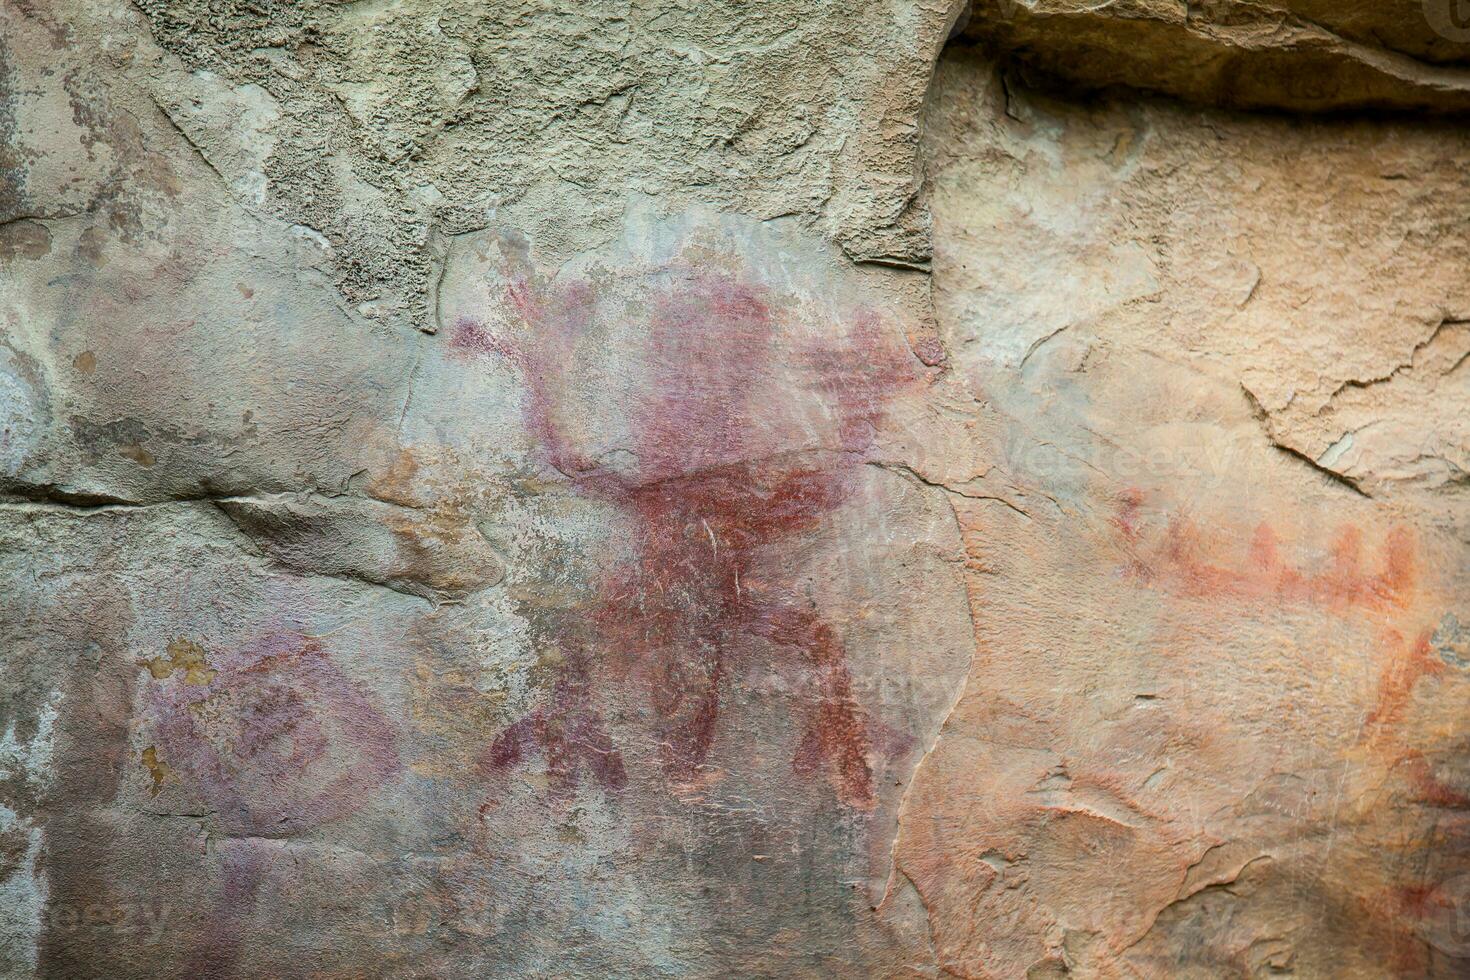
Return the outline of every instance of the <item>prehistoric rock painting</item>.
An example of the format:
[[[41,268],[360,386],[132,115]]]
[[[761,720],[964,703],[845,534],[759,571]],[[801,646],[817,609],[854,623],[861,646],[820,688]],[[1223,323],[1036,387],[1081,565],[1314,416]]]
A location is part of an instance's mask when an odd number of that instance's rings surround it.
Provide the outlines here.
[[[363,799],[396,776],[400,767],[390,723],[333,663],[317,638],[287,635],[267,637],[250,649],[210,657],[198,643],[181,638],[169,644],[168,659],[154,658],[147,665],[154,683],[147,689],[146,727],[155,744],[147,749],[156,790],[169,775],[180,780],[209,807],[224,828],[232,834],[267,837],[288,836],[347,815],[360,807]]]
[[[513,232],[486,236],[453,271],[444,304],[454,312],[441,371],[462,373],[464,386],[511,393],[506,429],[526,446],[512,470],[486,475],[472,459],[506,449],[467,440],[450,454],[419,452],[371,492],[415,508],[448,496],[484,528],[502,525],[509,507],[542,532],[496,541],[506,565],[504,618],[520,624],[491,654],[494,681],[452,617],[429,630],[415,683],[416,725],[439,746],[423,765],[453,781],[485,863],[528,876],[565,863],[549,830],[628,841],[620,858],[681,917],[690,848],[707,860],[744,862],[729,910],[708,909],[707,930],[722,944],[782,930],[764,897],[820,880],[810,901],[835,902],[802,925],[839,963],[841,935],[858,942],[836,909],[874,903],[888,873],[888,835],[907,780],[955,693],[970,629],[962,606],[934,613],[927,623],[887,597],[879,582],[952,575],[944,564],[908,549],[952,549],[946,509],[888,467],[883,443],[895,413],[912,412],[943,372],[926,362],[899,315],[854,283],[826,282],[821,259],[804,255],[783,269],[745,256],[781,241],[747,225],[683,223],[653,233],[666,244],[632,244],[557,267],[538,264]],[[566,879],[519,914],[537,914],[554,893],[583,894],[605,887],[565,870]],[[890,671],[911,656],[924,672],[922,689],[896,682]],[[756,857],[713,854],[715,840],[746,840]],[[875,525],[901,528],[893,545],[863,542]],[[472,888],[460,888],[441,902],[473,907]],[[431,417],[442,409],[427,391],[419,395]],[[606,343],[622,345],[627,355],[608,361]],[[484,401],[490,413],[507,409],[499,396]],[[829,877],[813,860],[844,870]]]
[[[601,297],[591,281],[542,283],[520,272],[506,288],[525,348],[467,319],[457,324],[450,349],[505,360],[526,382],[525,420],[546,463],[570,480],[577,493],[608,503],[631,525],[632,567],[610,569],[584,622],[560,639],[563,657],[550,705],[518,720],[495,739],[482,764],[492,776],[511,770],[532,750],[544,754],[552,791],[565,790],[584,769],[611,791],[626,783],[622,757],[603,727],[594,688],[614,682],[639,691],[655,708],[660,761],[671,782],[700,780],[733,682],[751,671],[753,658],[777,656],[794,683],[811,687],[791,763],[803,775],[828,780],[842,803],[864,810],[874,805],[870,712],[857,701],[841,640],[783,568],[782,554],[852,494],[890,394],[919,385],[921,364],[869,310],[851,310],[851,322],[818,324],[823,333],[802,337],[772,291],[704,267],[692,256],[680,258],[650,278],[655,291],[629,310]],[[602,355],[595,346],[617,316],[640,316],[641,345],[628,356],[646,372],[640,385],[590,398],[627,429],[628,444],[595,457],[577,431],[573,365]]]
[[[0,979],[487,977],[1454,978],[1470,973],[1470,190],[1470,40],[1451,1],[1078,4],[1052,0],[861,4],[351,0],[0,0]]]

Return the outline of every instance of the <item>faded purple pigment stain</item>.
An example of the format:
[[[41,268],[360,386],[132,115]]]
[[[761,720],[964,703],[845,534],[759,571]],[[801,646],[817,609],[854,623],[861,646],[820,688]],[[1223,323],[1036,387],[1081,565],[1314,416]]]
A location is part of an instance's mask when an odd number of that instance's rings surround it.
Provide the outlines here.
[[[770,290],[721,271],[676,264],[651,277],[637,308],[615,307],[588,281],[544,286],[525,276],[513,279],[505,294],[520,326],[515,342],[464,318],[451,336],[451,349],[463,357],[501,359],[517,369],[525,386],[523,417],[543,461],[565,475],[578,493],[616,507],[634,534],[636,560],[603,576],[587,630],[569,629],[556,638],[564,657],[549,703],[502,731],[482,758],[487,775],[502,776],[539,749],[549,773],[551,793],[568,793],[585,770],[606,790],[618,790],[625,780],[623,761],[598,715],[598,685],[643,692],[656,720],[656,750],[668,779],[686,785],[705,775],[733,678],[764,650],[775,651],[772,667],[799,678],[807,697],[791,759],[797,773],[827,780],[842,803],[865,810],[876,803],[869,715],[857,698],[839,631],[822,617],[792,575],[791,549],[851,496],[891,395],[919,380],[908,349],[890,339],[879,317],[862,311],[807,337],[790,326],[790,313]],[[592,424],[612,418],[627,433],[616,457],[634,462],[614,469],[578,434],[588,409],[571,405],[569,393],[582,390],[575,369],[596,354],[597,326],[636,315],[636,385],[598,395]]]
[[[246,838],[225,840],[220,847],[220,873],[222,888],[213,908],[202,941],[194,950],[188,965],[188,975],[196,977],[233,976],[244,938],[255,909],[264,871],[265,860],[260,851],[260,842]]]
[[[214,809],[225,832],[238,836],[283,837],[350,815],[366,803],[371,793],[402,771],[390,725],[365,694],[332,661],[317,639],[295,634],[277,634],[223,657],[211,655],[214,672],[205,684],[190,683],[182,673],[152,684],[149,692],[152,735],[160,757],[197,797]]]

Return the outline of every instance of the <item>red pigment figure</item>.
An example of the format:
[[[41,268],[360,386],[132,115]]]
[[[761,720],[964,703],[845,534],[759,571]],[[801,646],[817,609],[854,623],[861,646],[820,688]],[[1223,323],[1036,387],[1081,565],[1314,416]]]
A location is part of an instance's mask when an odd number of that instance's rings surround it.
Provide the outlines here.
[[[883,336],[877,317],[863,314],[847,325],[824,323],[816,338],[786,328],[768,290],[719,271],[674,264],[633,281],[643,296],[619,308],[586,281],[546,288],[519,275],[507,289],[508,301],[524,325],[524,341],[513,343],[468,320],[459,321],[450,346],[462,355],[498,356],[514,365],[525,379],[524,420],[544,460],[567,477],[578,493],[614,505],[632,525],[637,559],[601,582],[587,637],[562,629],[564,660],[549,703],[502,731],[484,758],[487,773],[505,774],[535,745],[545,757],[552,794],[569,793],[586,770],[607,790],[626,783],[623,763],[592,703],[594,663],[598,679],[633,676],[646,685],[658,722],[656,737],[664,770],[681,783],[697,778],[717,737],[723,686],[756,644],[768,644],[811,675],[816,689],[792,763],[799,773],[826,775],[845,804],[866,809],[875,803],[869,733],[854,691],[844,649],[836,632],[783,575],[780,546],[816,526],[850,495],[891,391],[917,380],[906,349]],[[596,358],[620,345],[639,382],[584,386]],[[593,459],[575,433],[579,421],[599,431],[619,430],[618,446]],[[589,388],[598,404],[570,403]],[[636,324],[637,334],[608,332]],[[637,461],[613,468],[609,460]]]

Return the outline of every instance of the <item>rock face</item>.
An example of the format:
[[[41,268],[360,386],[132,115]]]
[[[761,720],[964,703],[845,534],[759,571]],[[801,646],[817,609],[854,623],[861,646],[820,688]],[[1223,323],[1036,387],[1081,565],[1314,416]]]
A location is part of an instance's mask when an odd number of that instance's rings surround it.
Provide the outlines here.
[[[1470,50],[1451,4],[976,4],[616,4],[0,0],[0,634],[0,975],[19,977],[706,976],[1461,977],[1470,966],[1470,167],[1470,138],[1456,122]],[[1373,116],[1246,114],[1264,109],[1399,109]]]
[[[933,98],[935,307],[954,373],[1004,420],[978,480],[936,461],[926,476],[953,487],[972,570],[978,652],[964,695],[911,789],[895,860],[928,909],[938,964],[962,976],[1022,976],[1039,964],[1092,976],[1451,976],[1463,970],[1467,843],[1465,615],[1465,433],[1459,429],[1470,389],[1464,201],[1470,145],[1455,128],[1251,118],[1139,100],[1072,105],[1008,88],[989,62],[956,55],[941,66]]]
[[[1460,113],[1470,108],[1470,13],[1459,0],[1280,0],[1272,4],[1243,0],[976,0],[965,33],[993,49],[1013,55],[1023,64],[1091,86],[1125,85],[1238,108],[1282,108],[1294,110],[1397,109]]]

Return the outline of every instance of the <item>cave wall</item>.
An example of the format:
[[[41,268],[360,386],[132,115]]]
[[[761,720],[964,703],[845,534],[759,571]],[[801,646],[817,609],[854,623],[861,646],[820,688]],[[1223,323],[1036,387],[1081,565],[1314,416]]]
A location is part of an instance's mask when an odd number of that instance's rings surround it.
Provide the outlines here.
[[[668,3],[394,0],[0,0],[0,635],[0,975],[20,977],[710,976],[1455,977],[1470,967],[1470,497],[1470,139],[1462,125],[1470,37],[1437,5],[882,2]]]

